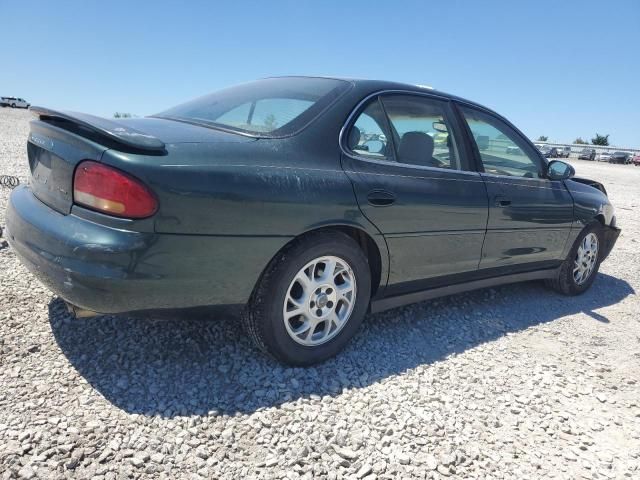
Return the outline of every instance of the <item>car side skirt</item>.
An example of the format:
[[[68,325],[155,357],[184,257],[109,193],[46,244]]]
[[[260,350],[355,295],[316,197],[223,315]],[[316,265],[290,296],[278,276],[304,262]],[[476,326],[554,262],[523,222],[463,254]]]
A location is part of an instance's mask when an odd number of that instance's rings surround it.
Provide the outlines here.
[[[395,308],[409,304],[415,303],[440,297],[452,295],[469,291],[497,286],[506,284],[555,278],[558,274],[559,267],[555,267],[541,270],[511,274],[459,283],[396,296],[372,300],[370,307],[370,312],[375,313]]]

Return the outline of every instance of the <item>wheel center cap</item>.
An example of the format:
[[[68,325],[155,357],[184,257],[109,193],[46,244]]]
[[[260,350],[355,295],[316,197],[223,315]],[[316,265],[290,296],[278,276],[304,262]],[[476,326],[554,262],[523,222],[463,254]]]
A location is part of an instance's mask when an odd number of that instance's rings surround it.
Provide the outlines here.
[[[318,308],[324,308],[328,302],[328,298],[326,294],[322,293],[324,294],[319,295],[316,302]]]

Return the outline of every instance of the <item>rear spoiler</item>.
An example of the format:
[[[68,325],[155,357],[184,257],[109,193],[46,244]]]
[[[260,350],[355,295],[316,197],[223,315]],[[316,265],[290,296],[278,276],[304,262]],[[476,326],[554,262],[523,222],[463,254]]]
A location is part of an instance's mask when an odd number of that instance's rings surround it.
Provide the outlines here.
[[[155,137],[136,130],[123,124],[100,117],[82,113],[66,111],[58,111],[33,105],[30,110],[39,116],[40,120],[51,123],[78,134],[93,139],[114,149],[159,155],[166,153],[165,144]]]

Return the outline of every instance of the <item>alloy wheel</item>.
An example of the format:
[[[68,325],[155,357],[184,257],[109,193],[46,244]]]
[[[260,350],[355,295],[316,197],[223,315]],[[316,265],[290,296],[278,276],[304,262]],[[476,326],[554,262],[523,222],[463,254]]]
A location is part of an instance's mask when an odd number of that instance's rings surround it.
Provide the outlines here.
[[[576,285],[581,285],[587,281],[591,275],[597,263],[599,247],[597,234],[596,236],[595,233],[590,233],[584,237],[578,249],[574,262],[573,276]]]
[[[356,296],[356,280],[352,269],[346,261],[338,257],[332,256],[323,256],[313,260],[300,269],[288,287],[283,306],[283,318],[287,332],[292,339],[303,346],[317,346],[327,342],[337,335],[347,323],[355,306]]]

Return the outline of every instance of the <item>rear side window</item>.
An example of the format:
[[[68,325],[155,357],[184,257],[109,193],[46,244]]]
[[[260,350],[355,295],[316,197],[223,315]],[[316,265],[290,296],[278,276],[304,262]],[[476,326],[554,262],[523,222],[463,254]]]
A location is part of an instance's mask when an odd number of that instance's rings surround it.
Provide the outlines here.
[[[492,116],[481,111],[462,106],[461,110],[475,141],[485,172],[497,175],[512,176],[530,178],[539,178],[540,167],[538,157],[516,131],[503,122]],[[550,149],[541,148],[543,152]]]
[[[308,124],[319,114],[350,88],[351,83],[341,80],[322,78],[298,77],[285,77],[260,80],[232,87],[191,101],[160,113],[154,116],[198,123],[206,126],[219,127],[257,136],[272,137],[285,136],[296,132]]]
[[[396,157],[398,162],[406,164],[449,169],[461,169],[460,159],[453,134],[453,129],[448,112],[448,106],[446,102],[415,95],[389,95],[381,98],[390,123],[394,141],[396,146]]]
[[[418,95],[402,94],[387,94],[370,101],[352,125],[345,141],[346,147],[355,154],[376,159],[392,160],[405,165],[461,170],[468,167],[461,160],[454,136],[454,131],[450,107],[447,102]]]
[[[378,98],[369,102],[369,103],[359,116],[351,128],[346,140],[347,148],[357,155],[369,157],[376,159],[393,159],[393,148],[390,142],[390,137],[387,126],[387,121]]]

